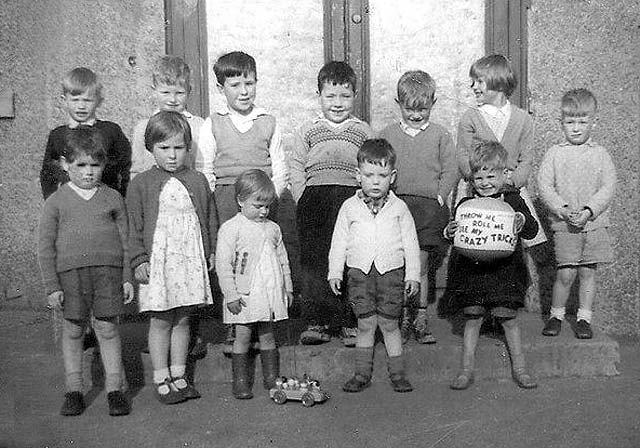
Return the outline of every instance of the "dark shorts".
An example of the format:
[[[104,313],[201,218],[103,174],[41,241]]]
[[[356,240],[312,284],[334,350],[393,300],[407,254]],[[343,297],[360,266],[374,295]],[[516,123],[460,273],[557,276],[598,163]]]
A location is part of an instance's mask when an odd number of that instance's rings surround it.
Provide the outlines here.
[[[463,311],[466,316],[470,318],[477,318],[484,317],[488,313],[493,316],[498,318],[507,319],[514,319],[517,315],[517,310],[512,308],[502,306],[488,307],[482,306],[476,305],[478,306],[472,306],[464,307]]]
[[[123,301],[123,288],[122,267],[108,266],[91,266],[58,273],[61,286],[64,293],[63,314],[65,319],[72,320],[88,320],[92,314],[95,318],[104,319],[116,317],[122,314],[124,310]]]
[[[380,274],[373,265],[367,275],[359,269],[349,267],[347,271],[347,284],[349,301],[357,318],[365,318],[377,315],[390,319],[397,319],[401,314],[403,305],[405,284],[404,280],[405,274],[404,267],[392,270],[384,274]]]
[[[450,216],[449,209],[446,204],[441,207],[437,200],[425,197],[412,195],[399,195],[399,198],[405,202],[409,209],[413,217],[418,237],[419,245],[422,250],[432,247],[437,247],[449,244],[444,237],[443,232],[449,221]]]

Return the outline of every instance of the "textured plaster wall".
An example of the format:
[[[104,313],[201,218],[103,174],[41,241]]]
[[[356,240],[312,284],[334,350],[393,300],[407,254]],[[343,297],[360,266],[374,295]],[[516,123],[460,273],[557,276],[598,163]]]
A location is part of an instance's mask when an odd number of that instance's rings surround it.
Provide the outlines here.
[[[559,100],[563,92],[572,88],[585,87],[593,91],[599,102],[598,122],[592,137],[610,151],[618,172],[617,193],[612,205],[612,226],[610,230],[615,240],[616,261],[600,268],[595,319],[598,325],[609,333],[636,334],[640,332],[638,265],[640,225],[638,171],[640,167],[640,110],[638,77],[640,73],[640,3],[630,0],[615,1],[597,0],[534,0],[529,15],[529,79],[536,130],[535,138],[538,164],[546,148],[563,140],[558,121]],[[541,278],[543,297],[548,295],[550,286],[546,280],[554,273],[551,268]],[[546,254],[545,264],[552,262],[552,254]]]
[[[60,81],[65,72],[76,66],[87,66],[98,73],[104,85],[105,101],[98,111],[98,117],[117,122],[129,137],[135,122],[149,113],[150,62],[164,51],[163,0],[120,1],[60,0],[3,0],[0,9],[0,89],[12,89],[15,93],[15,119],[0,119],[0,298],[23,295],[7,304],[28,305],[42,297],[36,255],[37,226],[42,200],[38,176],[49,130],[66,121],[66,115],[60,108]],[[134,68],[127,62],[130,55],[137,59]]]

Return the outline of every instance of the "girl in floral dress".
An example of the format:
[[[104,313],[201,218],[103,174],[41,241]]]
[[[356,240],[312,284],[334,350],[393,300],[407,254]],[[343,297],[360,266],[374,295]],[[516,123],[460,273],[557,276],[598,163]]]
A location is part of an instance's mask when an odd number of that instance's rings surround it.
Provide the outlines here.
[[[242,173],[235,182],[235,195],[241,211],[220,226],[216,254],[216,269],[221,289],[224,295],[224,324],[234,324],[236,333],[232,355],[233,395],[239,399],[252,399],[253,367],[249,354],[252,332],[257,331],[259,337],[264,386],[266,390],[275,387],[275,381],[279,374],[279,357],[272,328],[272,322],[287,319],[293,296],[293,291],[288,259],[279,226],[268,218],[270,204],[277,198],[275,187],[266,173],[256,168]]]
[[[188,168],[188,154],[192,140],[189,124],[181,114],[174,112],[160,112],[150,119],[145,131],[145,148],[154,155],[156,165],[135,177],[130,186],[126,200],[130,225],[131,261],[136,280],[140,281],[139,306],[141,312],[148,312],[150,316],[148,343],[153,367],[153,379],[156,386],[155,395],[161,403],[172,404],[194,398],[200,398],[200,394],[185,376],[189,336],[189,317],[194,307],[213,303],[208,274],[208,266],[212,266],[217,226],[214,199],[204,174]]]

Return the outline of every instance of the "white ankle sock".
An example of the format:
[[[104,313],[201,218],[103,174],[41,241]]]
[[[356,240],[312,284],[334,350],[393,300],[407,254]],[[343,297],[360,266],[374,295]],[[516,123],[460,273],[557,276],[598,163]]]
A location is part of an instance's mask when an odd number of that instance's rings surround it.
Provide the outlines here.
[[[565,314],[565,307],[551,307],[550,313],[550,317],[554,318],[554,317],[560,320],[564,320]]]
[[[178,378],[184,376],[186,370],[186,366],[184,365],[172,365],[170,368],[172,378]]]
[[[153,380],[155,384],[157,384],[162,383],[165,379],[169,377],[169,369],[167,368],[162,368],[164,369],[154,370],[153,373]]]
[[[587,322],[587,323],[591,323],[592,315],[592,311],[587,309],[579,308],[577,312],[577,320],[583,320]]]

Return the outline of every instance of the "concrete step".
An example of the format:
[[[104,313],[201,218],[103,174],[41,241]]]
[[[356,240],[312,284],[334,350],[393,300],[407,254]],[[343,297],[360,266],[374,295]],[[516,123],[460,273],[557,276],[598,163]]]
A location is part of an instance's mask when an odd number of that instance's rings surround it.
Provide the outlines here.
[[[598,330],[594,330],[594,338],[590,340],[579,340],[574,337],[570,324],[565,321],[561,334],[553,338],[541,336],[543,323],[538,314],[524,313],[520,318],[524,351],[529,369],[536,378],[612,376],[617,375],[620,359],[618,343]],[[354,366],[353,349],[343,347],[339,339],[317,346],[303,346],[296,343],[304,325],[299,320],[276,323],[276,338],[280,347],[281,363],[281,374],[288,376],[307,374],[321,381],[344,381],[352,375]],[[430,326],[438,341],[432,345],[422,345],[410,340],[405,346],[408,377],[416,381],[448,381],[455,375],[460,363],[462,336],[462,322],[452,322],[432,316]],[[202,334],[208,345],[207,356],[192,365],[196,382],[231,382],[231,360],[222,353],[222,343],[225,334],[224,327],[218,320],[204,319],[201,323]],[[143,319],[123,324],[124,357],[129,384],[149,384],[151,380],[151,364],[149,355],[142,352],[146,342],[146,323]],[[502,336],[489,331],[481,335],[477,351],[476,379],[503,379],[511,377],[510,359]],[[374,362],[374,381],[387,381],[386,354],[382,340],[376,346]],[[260,378],[260,363],[257,355],[256,363],[257,369],[256,378]]]

